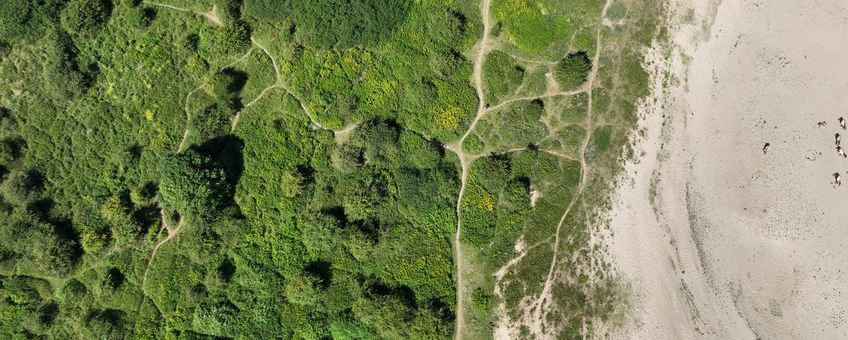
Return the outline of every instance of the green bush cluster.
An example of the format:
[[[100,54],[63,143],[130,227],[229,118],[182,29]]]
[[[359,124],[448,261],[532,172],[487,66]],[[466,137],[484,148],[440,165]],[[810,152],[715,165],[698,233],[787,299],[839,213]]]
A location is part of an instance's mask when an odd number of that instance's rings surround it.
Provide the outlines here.
[[[563,89],[573,89],[578,87],[585,83],[592,68],[592,62],[587,54],[581,51],[569,54],[558,62],[556,66],[556,70],[555,74],[560,85]]]
[[[390,37],[397,26],[403,23],[411,7],[411,2],[407,0],[361,0],[347,1],[333,0],[299,1],[290,0],[282,1],[248,0],[245,5],[247,13],[261,20],[277,21],[283,18],[288,18],[294,27],[295,37],[303,44],[314,47],[327,48],[343,48],[360,45],[372,45]]]
[[[95,33],[105,26],[111,15],[112,5],[108,0],[70,0],[65,6],[61,14],[61,24],[68,32],[83,35],[90,35]]]
[[[64,32],[54,30],[50,30],[46,37],[47,43],[47,53],[48,59],[43,72],[44,86],[49,96],[62,100],[68,100],[82,95],[88,88],[90,84],[88,77],[81,71],[76,58],[76,51],[72,41]]]
[[[33,40],[41,37],[47,28],[51,26],[56,20],[56,15],[63,4],[65,0],[44,0],[40,1],[22,0],[9,0],[0,2],[0,36],[3,40],[11,42],[23,42]]]
[[[166,205],[184,214],[197,213],[209,209],[216,209],[225,204],[231,191],[226,180],[224,170],[209,157],[201,154],[191,148],[185,152],[164,156],[159,166],[161,176],[160,193],[163,201]]]
[[[490,103],[496,103],[512,93],[521,83],[524,76],[524,69],[516,65],[512,57],[501,51],[496,50],[488,54],[484,66],[486,98]]]

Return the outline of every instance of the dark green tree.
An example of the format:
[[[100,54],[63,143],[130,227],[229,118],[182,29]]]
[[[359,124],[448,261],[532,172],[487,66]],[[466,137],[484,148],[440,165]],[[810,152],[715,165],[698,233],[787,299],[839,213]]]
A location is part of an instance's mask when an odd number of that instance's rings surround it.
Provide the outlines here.
[[[5,0],[0,2],[0,36],[12,43],[40,37],[46,27],[54,21],[53,17],[61,3],[61,0],[45,0],[41,1],[25,0]]]
[[[581,51],[579,52],[571,53],[557,63],[555,72],[561,87],[565,89],[571,89],[581,86],[588,78],[588,76],[592,68],[592,62],[586,52]]]
[[[125,282],[125,277],[123,273],[118,269],[113,267],[107,270],[100,276],[99,281],[96,287],[96,293],[102,296],[113,292],[120,288]]]
[[[243,50],[250,45],[251,32],[249,26],[241,21],[234,21],[225,24],[224,26],[216,31],[214,37],[214,43],[223,53],[232,54]]]
[[[54,234],[50,233],[46,233],[36,242],[32,243],[31,255],[34,263],[42,269],[53,275],[64,276],[68,274],[72,270],[76,263],[78,246],[75,241],[61,238]]]
[[[140,28],[145,28],[151,25],[154,19],[156,18],[157,12],[154,8],[150,7],[138,7],[131,10],[131,17],[133,24]]]
[[[204,210],[212,210],[222,207],[228,198],[231,190],[226,180],[224,171],[211,160],[208,156],[202,155],[192,149],[190,149],[182,153],[168,155],[163,158],[159,165],[159,169],[161,177],[160,192],[163,203],[183,214],[194,213]]]
[[[61,22],[63,27],[69,32],[84,35],[90,35],[95,33],[107,23],[111,14],[111,4],[103,0],[71,0],[62,11],[61,16]]]
[[[129,244],[137,238],[142,229],[139,223],[132,217],[130,203],[120,196],[113,196],[103,202],[101,206],[101,215],[109,224],[111,228],[111,235],[119,245]]]
[[[15,150],[11,141],[6,140],[2,140],[0,143],[0,166],[4,167],[8,167],[15,159]]]
[[[107,309],[100,311],[96,311],[91,314],[87,321],[86,328],[87,338],[106,339],[122,339],[126,338],[125,312],[112,309]]]
[[[54,29],[48,31],[46,38],[47,42],[46,51],[48,59],[44,69],[44,85],[48,93],[60,99],[65,100],[80,96],[87,90],[89,83],[85,74],[81,72],[75,59],[75,48],[70,38],[64,32]]]
[[[32,172],[15,170],[11,172],[6,179],[0,186],[0,191],[7,202],[19,205],[25,205],[40,197],[42,191],[42,187],[40,178]]]

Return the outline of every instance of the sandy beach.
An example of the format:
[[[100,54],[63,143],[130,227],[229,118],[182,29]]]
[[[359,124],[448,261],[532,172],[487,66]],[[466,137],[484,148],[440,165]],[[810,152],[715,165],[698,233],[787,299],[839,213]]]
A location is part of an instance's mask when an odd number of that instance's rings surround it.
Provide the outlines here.
[[[670,11],[670,46],[658,46],[649,57],[654,75],[653,96],[642,107],[639,136],[634,141],[635,159],[627,164],[610,213],[609,260],[632,294],[632,304],[623,327],[606,335],[613,338],[658,339],[802,339],[806,338],[829,339],[848,338],[848,183],[835,188],[833,173],[839,173],[848,182],[848,160],[836,153],[835,133],[847,135],[836,119],[848,116],[848,3],[836,0],[735,1],[687,0],[673,2]],[[768,153],[761,151],[765,143],[771,144]]]

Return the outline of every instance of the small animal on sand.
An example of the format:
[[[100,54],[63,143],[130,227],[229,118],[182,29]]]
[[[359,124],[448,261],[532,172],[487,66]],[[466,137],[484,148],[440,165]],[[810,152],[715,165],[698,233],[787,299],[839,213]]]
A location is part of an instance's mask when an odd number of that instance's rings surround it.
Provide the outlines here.
[[[841,135],[838,133],[836,133],[835,136],[835,144],[836,146],[840,146],[841,142]]]
[[[823,127],[827,125],[827,122],[825,121],[821,121],[817,123],[818,127]]]
[[[833,184],[836,186],[841,186],[841,177],[839,173],[834,173],[833,176],[834,176],[834,180]]]
[[[765,143],[762,149],[763,153],[765,154],[769,151],[770,147],[770,143],[766,142],[768,143]]]
[[[848,127],[848,123],[843,117],[839,117],[838,121],[839,121],[840,126],[844,129],[846,129]]]
[[[838,154],[844,158],[848,158],[848,154],[846,154],[844,150],[839,146],[837,146],[837,150]]]

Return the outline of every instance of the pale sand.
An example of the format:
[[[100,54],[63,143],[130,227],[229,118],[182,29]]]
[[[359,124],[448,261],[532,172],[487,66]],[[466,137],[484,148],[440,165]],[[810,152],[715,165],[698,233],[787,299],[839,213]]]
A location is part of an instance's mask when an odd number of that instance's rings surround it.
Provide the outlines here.
[[[655,70],[674,73],[680,83],[663,88],[657,75],[654,96],[643,109],[640,125],[645,134],[635,141],[636,160],[627,164],[626,173],[615,196],[611,217],[610,258],[621,279],[631,287],[633,302],[624,326],[607,334],[614,338],[661,339],[717,338],[722,339],[848,339],[848,160],[835,156],[834,133],[848,134],[839,127],[836,119],[843,114],[848,119],[848,3],[840,0],[775,0],[739,1],[681,0],[671,6],[673,54],[653,56]],[[840,172],[847,183],[838,189],[831,186],[833,172]],[[767,155],[760,150],[766,141],[773,145]],[[817,121],[827,121],[827,127],[817,127]],[[674,23],[681,18],[692,19],[687,23]]]

